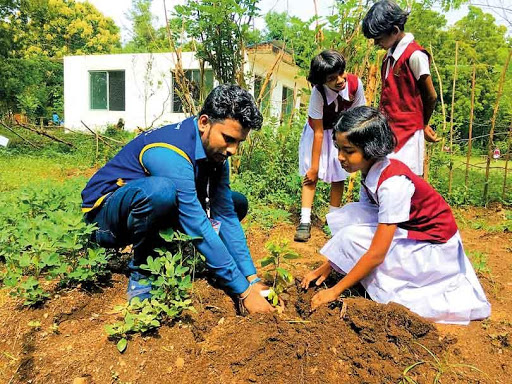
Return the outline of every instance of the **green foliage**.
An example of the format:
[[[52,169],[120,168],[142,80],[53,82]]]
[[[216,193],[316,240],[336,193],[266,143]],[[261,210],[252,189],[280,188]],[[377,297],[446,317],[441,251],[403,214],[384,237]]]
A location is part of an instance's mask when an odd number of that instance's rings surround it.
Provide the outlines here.
[[[0,205],[7,208],[0,211],[0,240],[3,245],[0,251],[0,256],[5,262],[0,278],[5,286],[11,288],[10,294],[24,299],[24,305],[37,305],[50,296],[50,292],[41,287],[41,279],[51,280],[59,286],[74,286],[80,284],[97,284],[108,275],[107,264],[108,256],[104,249],[91,248],[88,240],[95,226],[84,223],[79,207],[79,191],[82,184],[82,179],[75,179],[59,185],[52,182],[43,183],[10,192],[5,192],[0,195]]]
[[[170,230],[160,232],[161,237],[167,242],[167,246],[157,250],[159,257],[148,257],[147,264],[143,264],[140,268],[148,272],[150,277],[146,280],[152,284],[151,298],[142,301],[138,298],[134,298],[131,302],[121,306],[117,306],[114,310],[120,313],[122,320],[105,327],[107,334],[112,338],[118,341],[117,348],[121,353],[127,348],[127,341],[131,334],[148,332],[157,328],[162,324],[176,318],[185,310],[194,311],[189,293],[192,287],[192,280],[198,263],[202,260],[191,243],[195,238]]]
[[[468,253],[468,255],[474,268],[476,273],[486,274],[490,274],[492,272],[491,271],[487,263],[487,257],[484,253],[476,251]]]
[[[232,188],[246,195],[250,202],[249,219],[266,228],[270,228],[277,222],[281,222],[288,219],[291,212],[297,211],[300,207],[301,195],[301,178],[298,172],[298,149],[300,136],[306,119],[305,115],[299,115],[293,121],[291,125],[268,122],[258,131],[251,132],[249,138],[240,148],[239,152],[232,161],[233,167]],[[315,198],[315,208],[326,206],[329,200],[330,185],[319,181]]]
[[[278,295],[284,292],[289,285],[293,283],[293,276],[287,269],[283,268],[283,265],[287,265],[293,268],[293,264],[289,262],[300,257],[297,253],[289,248],[287,241],[282,241],[278,243],[270,242],[266,243],[266,248],[269,252],[269,255],[261,260],[261,267],[263,268],[268,267],[264,275],[267,280],[272,281],[272,288],[271,293],[268,298],[274,306],[278,304]]]
[[[182,6],[176,6],[174,16],[183,20],[185,24],[185,29],[190,37],[200,42],[197,48],[197,55],[200,59],[208,61],[211,66],[218,81],[222,83],[243,83],[243,65],[244,61],[243,50],[249,37],[249,28],[251,21],[258,13],[257,0],[189,0]]]
[[[18,59],[10,58],[6,59],[0,58],[0,67],[3,69],[0,72],[0,112],[14,111],[18,111],[26,114],[30,117],[45,116],[49,118],[55,112],[62,116],[63,112],[63,96],[62,92],[63,82],[63,66],[61,62],[58,62],[43,57],[36,59]]]
[[[119,28],[114,24],[113,20],[104,16],[90,2],[76,2],[72,0],[23,0],[11,7],[6,14],[6,20],[1,24],[9,40],[8,56],[22,58],[51,57],[61,57],[74,54],[78,55],[98,53],[108,53],[120,46]]]

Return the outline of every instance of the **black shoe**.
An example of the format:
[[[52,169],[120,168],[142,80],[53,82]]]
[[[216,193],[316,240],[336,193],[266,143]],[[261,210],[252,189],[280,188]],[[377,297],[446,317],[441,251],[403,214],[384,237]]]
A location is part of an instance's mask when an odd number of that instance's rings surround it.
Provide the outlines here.
[[[294,237],[294,241],[299,242],[307,242],[311,237],[311,224],[309,223],[300,223],[297,229]]]

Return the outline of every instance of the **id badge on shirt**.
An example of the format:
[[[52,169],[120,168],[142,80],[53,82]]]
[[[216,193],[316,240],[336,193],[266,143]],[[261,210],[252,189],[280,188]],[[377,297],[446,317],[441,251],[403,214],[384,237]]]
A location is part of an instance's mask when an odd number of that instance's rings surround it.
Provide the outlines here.
[[[211,223],[214,230],[217,234],[218,235],[219,235],[221,224],[221,222],[217,220],[210,218],[210,223]]]

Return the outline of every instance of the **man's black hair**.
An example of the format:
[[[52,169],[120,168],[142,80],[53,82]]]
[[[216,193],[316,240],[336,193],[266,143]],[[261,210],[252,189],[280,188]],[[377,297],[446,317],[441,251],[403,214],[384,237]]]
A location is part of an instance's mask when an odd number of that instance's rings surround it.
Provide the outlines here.
[[[362,149],[363,153],[365,159],[381,159],[385,157],[393,151],[397,143],[397,139],[390,127],[384,114],[377,109],[365,106],[360,106],[344,112],[334,127],[333,136],[334,141],[336,132],[347,133],[347,139],[356,146]]]
[[[345,59],[339,52],[332,50],[324,50],[319,54],[312,59],[310,66],[310,71],[307,79],[311,84],[316,85],[321,85],[325,83],[328,75],[339,72],[344,73],[346,65]]]
[[[244,129],[252,129],[256,130],[260,129],[263,121],[263,117],[258,108],[253,97],[249,92],[237,85],[231,84],[223,84],[214,88],[207,97],[198,116],[206,114],[212,122],[219,122],[229,118],[238,121]]]
[[[404,27],[408,17],[409,13],[403,10],[392,0],[381,0],[373,5],[365,16],[362,23],[362,28],[364,36],[369,39],[374,39],[384,35],[390,35],[393,31],[395,26],[401,30],[399,31],[404,31]]]

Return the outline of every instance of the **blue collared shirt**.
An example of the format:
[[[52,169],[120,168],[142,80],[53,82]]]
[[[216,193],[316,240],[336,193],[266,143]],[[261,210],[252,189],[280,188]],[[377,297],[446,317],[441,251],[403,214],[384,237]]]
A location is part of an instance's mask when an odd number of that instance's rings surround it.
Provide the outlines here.
[[[208,267],[230,291],[236,294],[242,293],[248,288],[249,284],[246,277],[256,273],[243,231],[234,209],[229,180],[229,165],[227,161],[223,164],[223,168],[219,181],[213,184],[214,188],[210,191],[211,217],[221,222],[219,236],[214,230],[197,196],[196,183],[195,177],[201,162],[196,161],[196,168],[182,156],[172,150],[162,147],[156,147],[148,150],[143,154],[142,161],[150,175],[170,178],[176,186],[178,195],[179,221],[186,234],[203,238],[196,244],[199,251],[205,256]],[[195,160],[207,160],[199,132],[197,130],[195,152]],[[196,119],[195,121],[196,129],[198,130]]]

